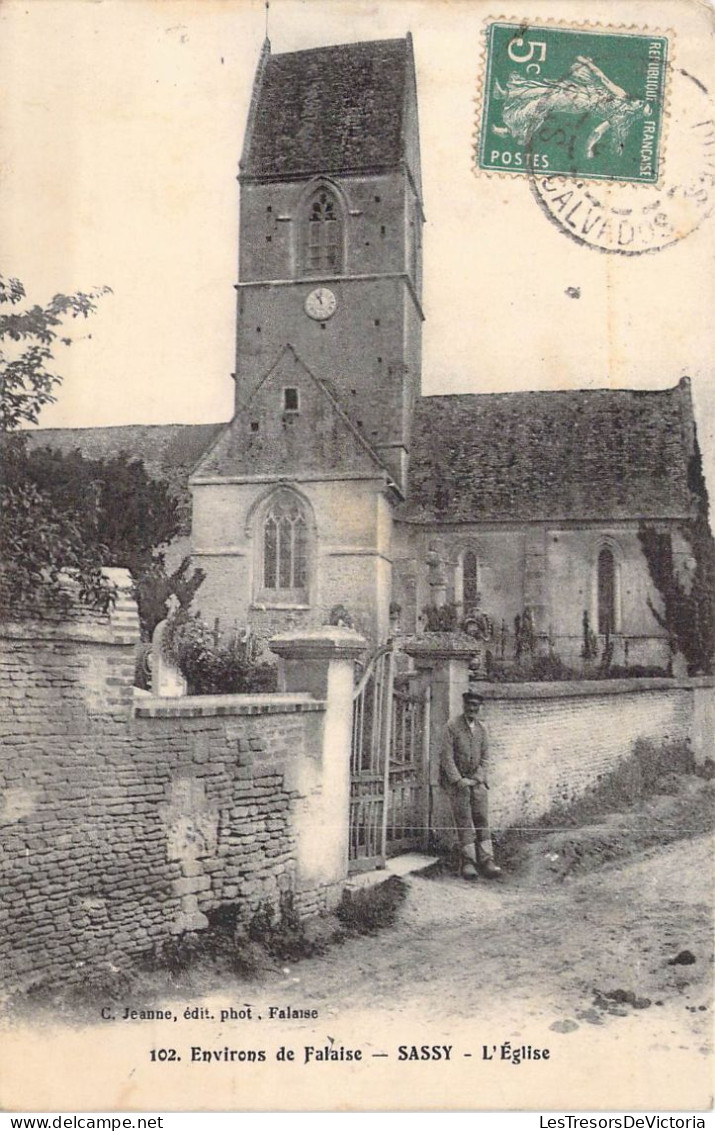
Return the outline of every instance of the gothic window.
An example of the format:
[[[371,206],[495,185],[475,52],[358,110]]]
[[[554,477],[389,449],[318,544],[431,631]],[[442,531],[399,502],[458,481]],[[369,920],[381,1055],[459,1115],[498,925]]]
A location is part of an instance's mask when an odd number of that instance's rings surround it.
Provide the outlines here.
[[[479,559],[477,551],[473,549],[466,549],[460,553],[455,564],[454,579],[454,601],[461,606],[464,613],[476,607],[478,603],[479,593]]]
[[[477,602],[478,590],[478,559],[476,553],[472,550],[467,550],[464,554],[462,562],[462,587],[463,601],[465,608],[473,607]]]
[[[612,633],[616,626],[616,570],[613,552],[608,547],[604,547],[599,551],[597,571],[598,619],[598,630],[600,634]]]
[[[342,270],[342,219],[340,207],[337,197],[327,186],[321,186],[308,201],[304,229],[304,269],[306,274],[316,275],[325,273],[336,274]]]
[[[304,510],[299,499],[290,493],[280,493],[270,503],[263,519],[262,594],[265,598],[298,603],[308,603],[308,527]]]

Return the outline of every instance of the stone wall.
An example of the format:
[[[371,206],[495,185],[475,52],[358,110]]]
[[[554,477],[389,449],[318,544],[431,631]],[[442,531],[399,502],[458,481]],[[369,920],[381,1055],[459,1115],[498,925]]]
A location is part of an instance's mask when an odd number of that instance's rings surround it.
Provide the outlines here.
[[[663,680],[621,680],[617,681],[551,684],[493,685],[483,712],[491,739],[492,760],[491,785],[495,826],[512,827],[537,818],[554,806],[570,804],[631,754],[639,739],[656,743],[693,742],[695,687]]]
[[[128,602],[110,618],[76,615],[69,623],[47,622],[4,626],[0,635],[1,738],[0,890],[5,911],[0,928],[0,958],[10,983],[25,977],[78,978],[95,959],[116,963],[184,930],[204,928],[212,909],[234,903],[245,920],[265,900],[277,906],[282,892],[293,892],[297,908],[305,917],[336,902],[347,867],[347,826],[342,837],[336,835],[329,867],[319,852],[306,859],[302,830],[318,823],[315,806],[331,806],[324,780],[336,778],[334,766],[326,766],[324,724],[330,703],[303,692],[263,696],[198,697],[171,701],[143,694],[135,700],[132,686],[137,625]],[[330,757],[340,763],[344,753],[329,734]]]
[[[655,744],[688,743],[697,765],[715,759],[715,701],[712,676],[677,679],[660,678],[500,684],[483,681],[477,684],[484,699],[483,720],[488,730],[490,750],[490,804],[492,824],[496,830],[527,826],[554,808],[569,804],[632,755],[639,740]],[[447,720],[461,713],[463,692],[467,689],[473,641],[459,634],[435,633],[404,639],[404,649],[412,658],[420,685],[431,689],[430,740],[431,831],[437,844],[447,847],[455,842],[454,824],[447,796],[439,783],[439,752]]]

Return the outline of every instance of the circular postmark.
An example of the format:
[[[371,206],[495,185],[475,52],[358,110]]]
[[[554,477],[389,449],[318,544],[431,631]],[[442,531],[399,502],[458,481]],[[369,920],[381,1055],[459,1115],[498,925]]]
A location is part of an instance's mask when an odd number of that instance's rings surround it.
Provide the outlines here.
[[[529,177],[532,192],[541,209],[559,230],[581,244],[606,253],[635,255],[659,251],[676,243],[694,232],[715,208],[715,114],[706,87],[684,70],[674,72],[671,86],[667,143],[658,184],[650,185],[543,175],[532,172]]]

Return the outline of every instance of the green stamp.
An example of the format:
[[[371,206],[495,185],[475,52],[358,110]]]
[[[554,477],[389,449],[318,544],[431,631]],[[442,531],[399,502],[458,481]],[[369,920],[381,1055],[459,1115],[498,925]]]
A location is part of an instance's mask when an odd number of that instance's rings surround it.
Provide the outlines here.
[[[487,25],[487,65],[477,163],[481,169],[512,173],[562,174],[587,179],[655,183],[659,174],[669,40],[665,36],[612,30],[583,30],[560,27],[497,22]]]

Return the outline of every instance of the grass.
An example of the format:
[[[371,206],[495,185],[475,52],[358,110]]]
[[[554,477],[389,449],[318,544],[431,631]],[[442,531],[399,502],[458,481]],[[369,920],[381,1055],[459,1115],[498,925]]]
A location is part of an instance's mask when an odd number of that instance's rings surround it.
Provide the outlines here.
[[[394,925],[400,907],[407,895],[407,885],[399,876],[393,876],[376,886],[350,891],[345,891],[336,912],[337,917],[347,932],[352,935],[372,934],[377,931]]]
[[[603,777],[579,798],[568,805],[557,805],[526,829],[511,829],[495,836],[499,858],[513,874],[530,870],[535,860],[549,860],[547,870],[560,879],[574,872],[579,873],[628,858],[653,847],[711,831],[713,826],[712,780],[712,763],[696,767],[690,747],[684,742],[656,743],[640,740],[635,745],[631,756]]]

